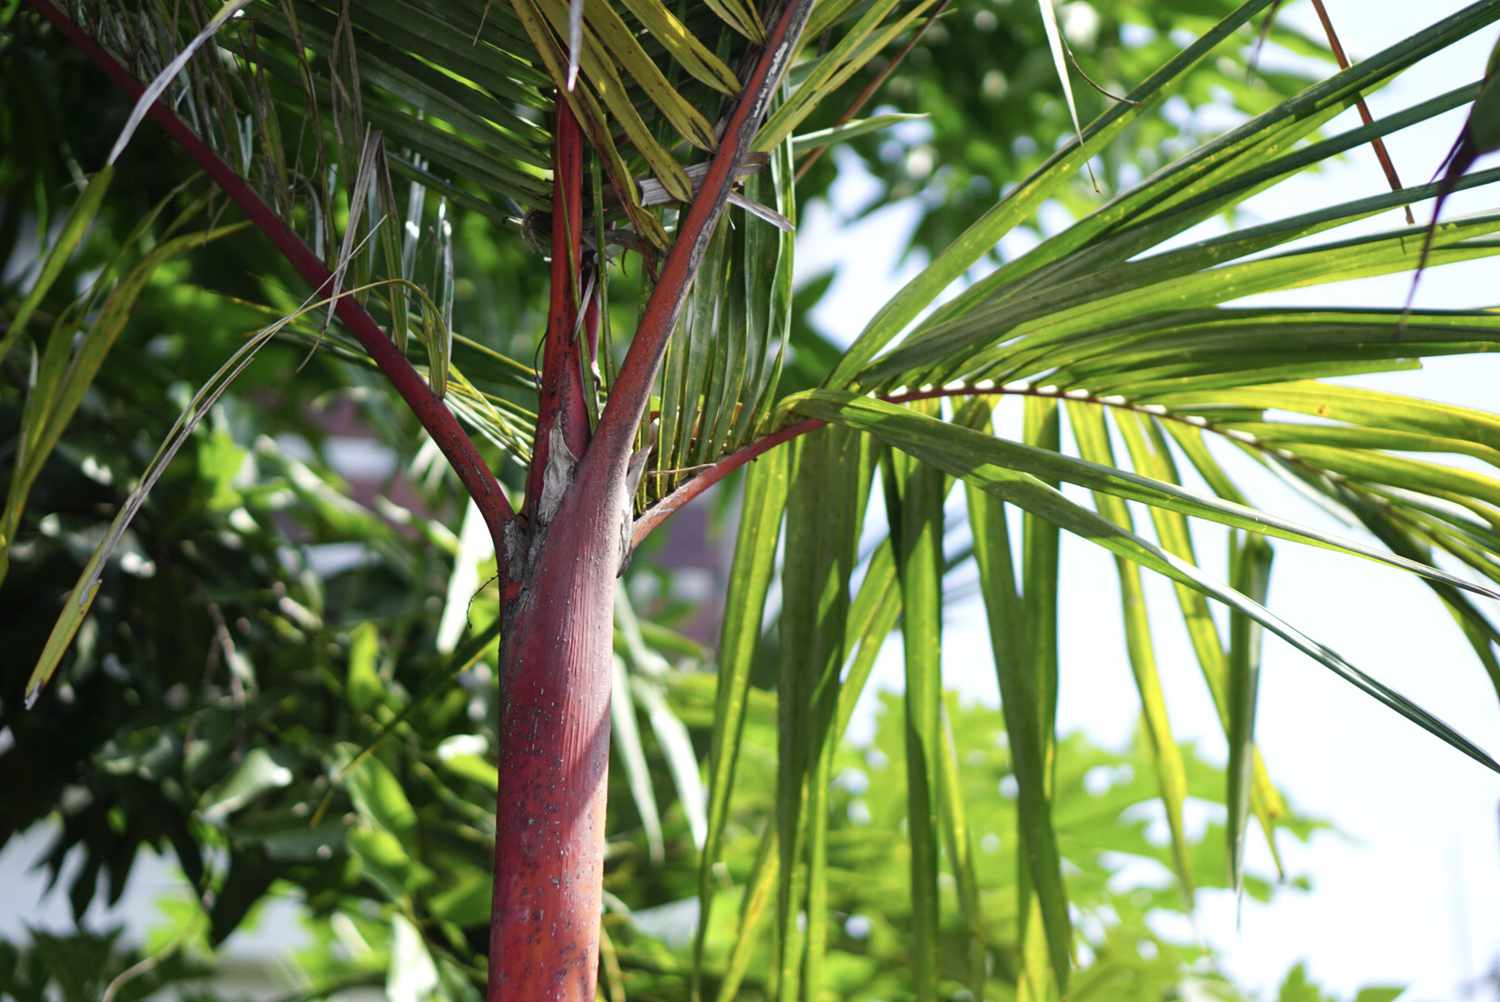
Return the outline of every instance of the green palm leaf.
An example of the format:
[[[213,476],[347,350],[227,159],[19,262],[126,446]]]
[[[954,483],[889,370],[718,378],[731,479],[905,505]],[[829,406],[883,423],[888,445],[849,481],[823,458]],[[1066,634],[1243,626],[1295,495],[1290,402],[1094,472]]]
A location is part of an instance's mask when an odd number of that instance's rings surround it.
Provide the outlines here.
[[[882,456],[887,512],[901,593],[903,649],[905,660],[907,822],[911,845],[910,883],[913,912],[913,987],[919,1000],[936,1000],[940,924],[938,888],[941,767],[944,755],[941,738],[941,642],[943,503],[947,486],[942,472],[921,465],[903,454]]]

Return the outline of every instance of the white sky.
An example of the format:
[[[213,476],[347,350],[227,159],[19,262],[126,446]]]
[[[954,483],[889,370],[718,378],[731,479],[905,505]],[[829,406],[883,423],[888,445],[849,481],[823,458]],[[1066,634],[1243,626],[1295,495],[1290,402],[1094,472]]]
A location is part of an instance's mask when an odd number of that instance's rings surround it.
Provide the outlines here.
[[[1306,848],[1286,838],[1281,845],[1291,873],[1308,873],[1316,885],[1310,895],[1287,889],[1270,907],[1246,900],[1239,924],[1231,894],[1200,896],[1199,933],[1218,946],[1239,983],[1270,994],[1288,968],[1305,958],[1315,979],[1348,998],[1363,984],[1406,983],[1408,1000],[1464,998],[1463,985],[1500,957],[1500,779],[1354,690],[1275,638],[1267,637],[1257,732],[1272,776],[1298,807],[1334,821],[1348,837],[1319,836]],[[1397,571],[1319,550],[1278,543],[1271,609],[1448,721],[1493,753],[1500,752],[1500,707],[1484,673],[1447,614],[1424,587]],[[1136,725],[1138,702],[1126,660],[1112,557],[1088,543],[1064,537],[1061,725],[1119,745]],[[1222,761],[1224,741],[1166,583],[1148,575],[1153,631],[1175,732]],[[1465,5],[1449,0],[1419,4],[1394,0],[1327,0],[1350,58],[1367,56]],[[1271,219],[1387,190],[1372,152],[1363,148],[1330,169],[1286,183],[1250,203],[1254,218]],[[912,215],[898,206],[839,233],[826,215],[808,214],[798,252],[803,275],[852,260],[870,261],[873,248],[898,245]],[[1500,359],[1430,360],[1423,371],[1360,378],[1354,382],[1475,407],[1495,409]],[[1480,77],[1496,33],[1492,29],[1414,68],[1370,100],[1376,117]],[[997,698],[981,606],[976,600],[949,611],[946,638],[947,685],[989,702]],[[827,330],[851,338],[897,285],[875,268],[847,266],[816,315]],[[1500,302],[1500,266],[1492,260],[1430,270],[1422,279],[1419,306],[1472,307]],[[1429,180],[1459,130],[1463,112],[1454,112],[1392,137],[1387,144],[1406,184]],[[1405,277],[1342,283],[1269,298],[1269,302],[1400,306],[1407,291]],[[1313,506],[1251,471],[1243,467],[1256,500],[1291,518],[1331,525]],[[1494,196],[1481,191],[1451,198],[1445,218],[1494,208]],[[888,688],[900,687],[900,653],[894,643],[885,652],[876,678]],[[1404,225],[1397,210],[1338,235]],[[1317,32],[1311,5],[1300,1],[1282,14]],[[1269,857],[1252,835],[1250,861],[1269,871]],[[840,193],[849,206],[866,197],[856,180]],[[1223,551],[1211,533],[1199,553],[1212,559]],[[1337,131],[1355,124],[1353,111],[1332,126]]]

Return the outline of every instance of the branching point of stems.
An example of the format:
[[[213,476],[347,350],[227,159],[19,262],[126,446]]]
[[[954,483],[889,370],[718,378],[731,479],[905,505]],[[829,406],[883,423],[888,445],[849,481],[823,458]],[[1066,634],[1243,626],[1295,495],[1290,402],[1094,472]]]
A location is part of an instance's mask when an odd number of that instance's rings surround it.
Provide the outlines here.
[[[727,200],[738,169],[751,144],[785,68],[789,65],[814,0],[786,0],[768,34],[764,47],[723,130],[722,137],[695,198],[681,218],[677,236],[665,260],[660,277],[651,294],[600,421],[595,440],[584,460],[590,474],[597,476],[623,475],[635,432],[642,419],[669,338],[688,289]]]

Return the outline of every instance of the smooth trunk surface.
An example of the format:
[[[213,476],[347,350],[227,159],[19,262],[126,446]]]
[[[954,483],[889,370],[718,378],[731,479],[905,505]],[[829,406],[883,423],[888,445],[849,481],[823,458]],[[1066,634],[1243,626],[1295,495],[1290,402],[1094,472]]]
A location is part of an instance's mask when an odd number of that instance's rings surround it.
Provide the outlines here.
[[[623,496],[604,500],[578,490],[561,506],[507,616],[502,653],[501,764],[488,1000],[594,1002],[600,916],[607,774],[610,739],[609,706],[611,677],[613,592],[619,563]]]

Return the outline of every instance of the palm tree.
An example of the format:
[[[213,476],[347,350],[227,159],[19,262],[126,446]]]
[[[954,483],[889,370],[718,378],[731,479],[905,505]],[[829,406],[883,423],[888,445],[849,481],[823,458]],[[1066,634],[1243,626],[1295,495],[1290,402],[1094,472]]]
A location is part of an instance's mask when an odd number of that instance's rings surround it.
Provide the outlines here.
[[[1500,460],[1500,417],[1322,380],[1413,366],[1421,357],[1493,350],[1500,319],[1494,312],[1228,306],[1254,294],[1493,255],[1500,215],[1441,223],[1423,248],[1421,228],[1287,247],[1375,213],[1499,179],[1496,170],[1463,175],[1496,135],[1495,75],[1332,136],[1320,130],[1405,69],[1500,19],[1500,0],[1482,0],[1230,129],[1099,204],[1028,252],[987,269],[999,240],[1073,185],[1077,171],[1156,109],[1225,45],[1253,45],[1256,17],[1274,15],[1274,0],[1225,4],[1221,18],[1001,196],[876,313],[810,389],[779,386],[791,312],[798,155],[885,123],[850,119],[811,137],[798,128],[864,64],[949,10],[948,2],[561,0],[194,3],[178,7],[31,3],[130,94],[315,290],[303,307],[253,340],[188,409],[184,434],[268,338],[287,329],[378,367],[440,448],[477,507],[499,560],[503,694],[489,998],[595,998],[615,579],[634,548],[684,504],[743,468],[743,506],[719,653],[699,927],[708,925],[752,672],[780,551],[777,814],[751,876],[742,940],[769,919],[776,933],[780,998],[818,998],[828,935],[828,804],[834,750],[881,641],[899,625],[904,640],[915,995],[935,999],[939,869],[946,856],[967,921],[980,922],[961,804],[950,779],[961,754],[945,736],[940,665],[946,500],[961,480],[1018,785],[1020,998],[1066,994],[1074,943],[1052,816],[1060,532],[1079,535],[1116,555],[1130,655],[1184,889],[1191,886],[1181,811],[1187,785],[1154,664],[1139,569],[1169,577],[1229,743],[1228,860],[1234,879],[1252,817],[1272,841],[1284,808],[1253,741],[1259,650],[1267,630],[1471,758],[1500,771],[1481,748],[1264,607],[1274,538],[1330,548],[1419,574],[1454,616],[1500,693],[1495,627],[1472,596],[1497,597],[1500,491],[1493,477],[1411,452]],[[1472,102],[1475,108],[1443,182],[1370,196],[1184,244],[1176,238],[1284,179],[1409,125]],[[451,210],[520,220],[523,236],[550,258],[550,306],[538,358],[463,341],[452,329]],[[64,313],[35,367],[0,545],[7,554],[29,489],[129,313],[134,270],[96,310]],[[1369,538],[1338,537],[1253,506],[1220,463],[1224,447],[1241,453],[1366,527]],[[106,192],[132,126],[88,186],[0,343],[0,357],[15,347]],[[87,615],[115,530],[78,581],[27,688],[34,700]],[[641,261],[646,290],[630,336],[612,330],[609,291],[620,256]],[[1228,582],[1198,569],[1192,520],[1231,528]],[[163,241],[153,261],[241,231],[233,222]],[[859,545],[877,482],[890,537],[868,554]],[[1005,396],[1025,399],[1020,435],[997,432],[991,411]],[[1137,533],[1127,501],[1149,507],[1156,541]],[[1229,607],[1227,636],[1210,615],[1210,601]],[[1065,495],[1063,484],[1092,492],[1092,508]],[[1186,463],[1210,491],[1184,488]],[[434,226],[422,200],[442,198]]]

